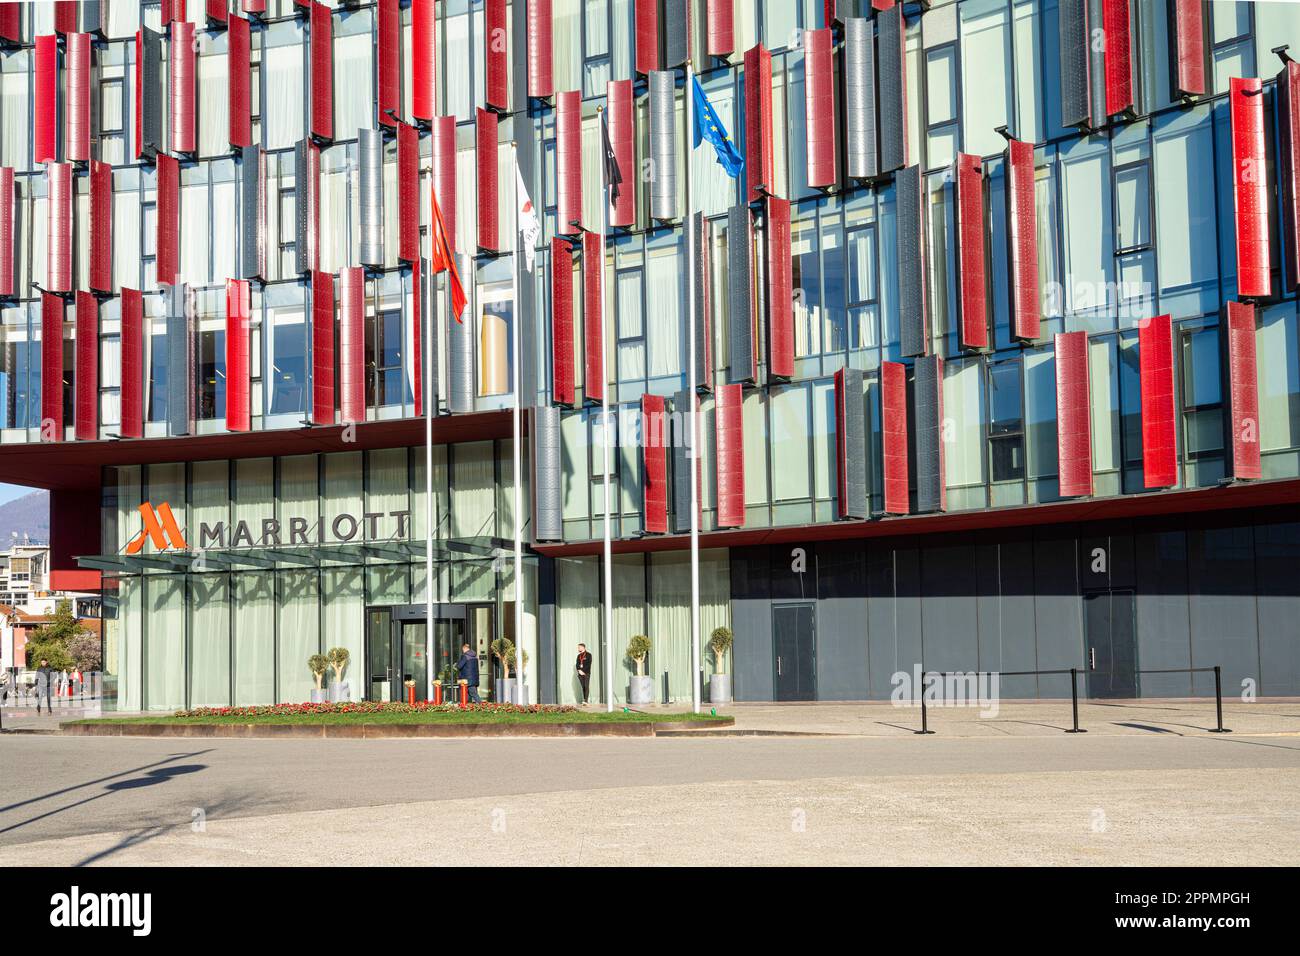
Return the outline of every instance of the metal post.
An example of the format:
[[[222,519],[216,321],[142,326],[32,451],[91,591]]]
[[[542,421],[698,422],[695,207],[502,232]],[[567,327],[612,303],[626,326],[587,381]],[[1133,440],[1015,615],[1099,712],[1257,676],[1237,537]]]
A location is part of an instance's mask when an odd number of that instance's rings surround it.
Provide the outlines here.
[[[1217,727],[1209,732],[1220,733],[1231,733],[1231,730],[1225,729],[1223,725],[1222,697],[1221,686],[1221,665],[1215,665],[1214,667]]]
[[[1080,729],[1079,725],[1078,710],[1078,704],[1077,681],[1078,672],[1077,668],[1071,667],[1070,672],[1071,678],[1072,700],[1073,728],[1065,732],[1068,733],[1085,733],[1088,731]]]
[[[513,538],[513,568],[515,592],[514,611],[514,633],[516,652],[516,701],[525,705],[526,674],[524,640],[524,581],[522,555],[523,520],[521,491],[522,479],[522,448],[521,317],[519,306],[519,265],[521,250],[519,219],[520,204],[518,187],[520,176],[517,165],[517,143],[511,140],[512,191],[516,224],[512,247],[512,348],[514,364],[514,399],[512,411],[512,502],[514,529]]]
[[[606,712],[612,714],[614,707],[613,612],[612,527],[612,494],[611,490],[612,456],[611,440],[614,432],[609,405],[609,377],[606,361],[609,354],[609,340],[607,316],[605,262],[605,242],[608,226],[610,196],[606,162],[603,153],[600,165],[601,175],[601,193],[600,261],[597,268],[600,292],[601,330],[601,392],[603,503],[603,603],[604,645],[603,661],[605,682]],[[603,150],[605,121],[603,105],[597,111],[601,132]],[[583,262],[584,269],[591,265]]]
[[[696,245],[700,237],[694,233],[690,186],[694,149],[694,75],[692,62],[688,57],[686,65],[686,80],[684,95],[687,122],[685,141],[687,156],[685,167],[686,201],[684,228],[687,235],[686,249],[688,258],[687,282],[688,314],[688,381],[689,453],[687,457],[690,488],[690,547],[691,639],[692,667],[697,672],[701,670],[700,637],[699,535],[698,438],[696,355],[696,330],[697,322],[695,293]],[[703,689],[698,683],[693,690],[693,711],[701,713]]]
[[[913,732],[917,735],[925,735],[934,734],[934,731],[928,730],[928,719],[926,703],[926,692],[928,681],[928,675],[922,675],[922,682],[921,707],[922,726],[921,730]]]

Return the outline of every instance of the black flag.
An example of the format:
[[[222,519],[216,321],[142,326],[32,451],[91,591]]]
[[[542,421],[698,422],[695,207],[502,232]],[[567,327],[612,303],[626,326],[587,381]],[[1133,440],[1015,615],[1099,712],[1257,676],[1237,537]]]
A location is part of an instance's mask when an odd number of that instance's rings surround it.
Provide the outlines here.
[[[609,137],[608,127],[603,115],[601,120],[606,180],[610,187],[610,195],[611,201],[617,199],[620,193],[620,186],[623,180],[621,172]]]

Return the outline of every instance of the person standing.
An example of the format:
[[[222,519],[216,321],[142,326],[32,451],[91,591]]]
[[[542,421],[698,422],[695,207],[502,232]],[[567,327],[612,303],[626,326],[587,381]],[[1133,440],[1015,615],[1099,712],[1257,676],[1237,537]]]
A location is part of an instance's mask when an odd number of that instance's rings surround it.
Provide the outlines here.
[[[468,698],[469,703],[481,703],[477,690],[479,682],[479,664],[478,659],[470,644],[466,641],[462,646],[462,653],[455,667],[462,683],[467,684]]]
[[[52,684],[55,678],[47,659],[42,658],[36,673],[36,682],[35,686],[36,692],[37,712],[40,713],[42,696],[44,696],[48,711],[52,716],[52,702],[51,698]]]
[[[592,657],[585,644],[579,643],[576,661],[576,669],[582,692],[582,704],[587,705],[589,698],[589,691]]]

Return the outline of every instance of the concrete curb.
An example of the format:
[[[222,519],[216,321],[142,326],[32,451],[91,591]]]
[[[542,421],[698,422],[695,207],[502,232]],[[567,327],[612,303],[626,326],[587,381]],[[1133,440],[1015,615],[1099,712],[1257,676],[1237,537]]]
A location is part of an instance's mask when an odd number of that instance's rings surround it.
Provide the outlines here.
[[[363,739],[505,737],[651,737],[663,732],[684,736],[734,724],[734,719],[726,718],[699,729],[687,729],[675,722],[629,722],[617,723],[583,722],[544,724],[464,723],[456,724],[335,724],[305,725],[283,724],[212,724],[112,723],[90,724],[65,723],[60,725],[61,733],[72,736],[222,738],[296,738]]]

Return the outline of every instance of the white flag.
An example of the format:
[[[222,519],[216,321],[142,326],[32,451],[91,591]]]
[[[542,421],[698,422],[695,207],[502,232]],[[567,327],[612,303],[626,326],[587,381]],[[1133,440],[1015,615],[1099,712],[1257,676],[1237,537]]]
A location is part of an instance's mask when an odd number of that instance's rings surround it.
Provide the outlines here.
[[[534,271],[536,243],[541,231],[541,226],[534,207],[529,196],[519,168],[516,162],[515,167],[517,184],[516,188],[517,214],[517,221],[525,256],[526,269],[530,274]]]

